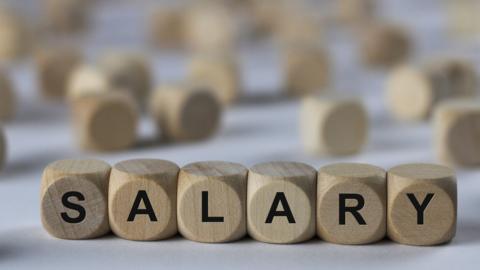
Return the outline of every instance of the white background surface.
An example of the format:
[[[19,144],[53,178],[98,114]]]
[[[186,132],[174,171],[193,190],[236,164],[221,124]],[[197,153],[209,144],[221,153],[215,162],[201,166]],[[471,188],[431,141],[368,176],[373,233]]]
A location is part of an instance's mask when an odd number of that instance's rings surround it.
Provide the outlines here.
[[[353,40],[343,35],[330,34],[328,38],[336,69],[335,88],[363,97],[371,116],[371,126],[369,142],[361,154],[337,159],[307,156],[302,151],[298,131],[298,101],[277,99],[251,103],[244,102],[225,112],[222,127],[217,136],[205,142],[175,145],[164,145],[153,142],[154,130],[148,117],[143,120],[141,129],[142,141],[135,149],[123,153],[102,154],[81,152],[76,146],[65,106],[40,100],[37,96],[34,72],[27,62],[10,68],[20,95],[18,116],[13,122],[5,125],[9,149],[7,166],[0,176],[0,269],[84,269],[88,267],[120,269],[223,268],[231,269],[261,267],[265,269],[308,268],[404,269],[410,267],[430,269],[475,268],[480,262],[480,170],[458,169],[458,228],[456,238],[449,244],[436,247],[413,247],[400,245],[388,241],[366,246],[345,246],[329,244],[316,239],[297,245],[270,245],[248,239],[228,244],[200,244],[177,238],[156,242],[133,242],[109,236],[95,240],[68,241],[51,238],[41,226],[39,212],[39,188],[42,170],[49,162],[64,158],[95,157],[113,163],[130,158],[158,158],[171,160],[181,165],[200,160],[224,160],[242,163],[249,166],[261,161],[286,160],[302,161],[317,167],[336,161],[349,161],[370,163],[387,168],[406,162],[435,162],[430,125],[426,123],[413,124],[397,123],[387,115],[383,100],[384,73],[361,69],[357,64]],[[453,42],[445,40],[445,25],[437,1],[414,1],[390,0],[384,2],[382,14],[411,27],[416,38],[418,56],[447,51],[464,54],[479,64],[479,41]],[[116,9],[112,9],[112,3],[101,4],[96,19],[98,26],[89,37],[91,44],[87,52],[94,56],[100,48],[106,48],[119,42],[132,46],[144,37],[143,25],[129,24],[124,27],[110,27],[112,22],[140,18],[138,8],[129,4],[116,2]],[[260,94],[278,94],[281,85],[278,62],[270,46],[262,43],[241,50],[246,96]],[[154,54],[155,73],[159,81],[174,80],[182,77],[183,67],[182,58],[166,54]]]

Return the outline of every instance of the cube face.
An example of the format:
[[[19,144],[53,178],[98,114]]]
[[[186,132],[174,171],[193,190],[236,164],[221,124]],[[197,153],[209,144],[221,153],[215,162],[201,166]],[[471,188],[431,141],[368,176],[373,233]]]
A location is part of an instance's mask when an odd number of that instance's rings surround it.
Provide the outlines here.
[[[109,217],[112,230],[115,234],[123,238],[131,240],[158,240],[167,238],[177,233],[177,223],[176,210],[178,166],[170,162],[162,160],[128,160],[115,165],[111,173],[109,189]]]
[[[47,167],[42,178],[41,207],[41,214],[43,226],[52,235],[58,238],[67,239],[86,239],[98,237],[107,233],[110,229],[108,219],[108,208],[107,197],[108,179],[110,171],[110,166],[103,162],[91,160],[71,160],[55,162]]]
[[[444,166],[425,164],[408,164],[392,168],[388,173],[388,221],[387,232],[389,237],[394,241],[405,244],[414,245],[435,245],[444,243],[449,241],[454,237],[456,229],[457,202],[456,185],[456,181],[452,170]]]
[[[317,206],[317,233],[319,237],[327,241],[340,244],[366,244],[375,242],[384,238],[386,234],[386,174],[384,170],[374,166],[363,164],[341,163],[322,167],[319,172],[317,187],[318,191]]]
[[[395,25],[387,25],[379,24],[368,27],[368,30],[364,34],[363,42],[361,46],[361,50],[364,63],[376,67],[389,67],[401,63],[409,56],[411,48],[411,43],[410,38],[402,28]]]
[[[247,209],[248,219],[248,231],[251,237],[257,240],[270,243],[295,243],[304,241],[313,237],[315,233],[315,207],[316,171],[308,165],[290,162],[274,162],[259,164],[250,169],[248,181]]]
[[[177,214],[178,212],[178,225],[180,233],[186,238],[194,241],[215,243],[218,242],[229,242],[242,238],[246,233],[246,194],[247,176],[248,170],[239,164],[223,162],[199,162],[188,165],[181,169],[179,176]]]

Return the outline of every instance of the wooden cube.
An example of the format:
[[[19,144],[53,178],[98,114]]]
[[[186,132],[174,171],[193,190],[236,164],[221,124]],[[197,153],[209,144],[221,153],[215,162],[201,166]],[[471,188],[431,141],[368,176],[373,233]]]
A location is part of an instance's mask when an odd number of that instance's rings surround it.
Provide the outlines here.
[[[366,22],[370,21],[374,18],[376,14],[377,4],[377,0],[340,0],[336,2],[337,14],[339,22],[346,23],[354,25],[362,24]]]
[[[87,95],[76,99],[72,102],[73,118],[74,127],[81,147],[85,149],[101,151],[110,151],[127,149],[135,144],[137,136],[137,124],[139,116],[135,102],[132,97],[126,94],[115,92]]]
[[[44,48],[38,51],[36,55],[36,61],[37,79],[42,95],[48,98],[62,98],[66,96],[68,80],[74,69],[81,64],[82,54],[76,48],[70,47],[59,47],[55,46],[55,47]]]
[[[281,44],[289,45],[294,44],[316,44],[322,41],[323,27],[322,29],[321,18],[317,10],[310,9],[309,5],[303,5],[299,3],[289,2],[290,4],[281,9],[283,12],[278,19],[277,25],[274,32],[276,40]]]
[[[241,238],[246,235],[246,200],[247,178],[248,170],[240,164],[225,162],[214,161],[210,162],[199,162],[190,164],[184,167],[180,170],[178,182],[178,227],[181,234],[186,238],[193,241],[214,243],[223,242],[230,242]]]
[[[0,125],[0,170],[3,168],[6,161],[7,151],[7,146],[4,131],[2,127]]]
[[[176,48],[184,46],[184,18],[185,10],[182,8],[170,8],[161,6],[162,7],[155,10],[150,16],[150,39],[152,43],[156,46],[160,48]]]
[[[43,0],[44,16],[46,27],[51,31],[55,33],[76,33],[85,30],[88,24],[89,6],[91,1],[87,0]]]
[[[296,243],[308,240],[315,235],[316,180],[317,174],[316,170],[308,165],[300,163],[288,162],[272,162],[258,164],[252,167],[249,172],[248,180],[247,203],[247,226],[249,235],[256,240],[269,243],[279,243],[283,244]]]
[[[189,66],[189,79],[198,84],[204,85],[215,94],[222,105],[226,106],[230,105],[237,100],[240,90],[240,76],[236,60],[231,55],[227,54],[208,53],[199,55],[193,58]]]
[[[9,61],[18,59],[25,56],[31,48],[31,41],[30,43],[31,36],[27,26],[20,16],[13,11],[5,8],[0,8],[0,61]]]
[[[13,85],[8,75],[4,71],[0,71],[0,122],[4,122],[10,120],[14,117],[16,109],[16,96],[14,90]]]
[[[113,167],[110,177],[109,188],[109,218],[112,231],[118,236],[130,240],[161,240],[172,236],[177,233],[177,218],[176,214],[177,194],[177,180],[179,169],[177,165],[171,162],[163,160],[147,159],[138,159],[134,160],[129,160],[118,163]]]
[[[300,116],[300,124],[301,136],[305,151],[309,153],[324,155],[345,155],[358,153],[364,145],[367,139],[368,127],[368,117],[365,109],[361,102],[353,98],[330,95],[325,95],[321,96],[314,96],[305,98],[302,102]]]
[[[153,94],[151,106],[151,112],[164,139],[168,141],[182,141],[201,140],[212,136],[217,130],[219,126],[221,117],[221,106],[217,99],[211,90],[200,85],[170,85],[161,87]]]
[[[386,211],[387,206],[386,189],[386,172],[382,169],[368,164],[348,163],[339,163],[322,167],[318,172],[317,193],[317,233],[319,237],[329,242],[341,244],[369,244],[383,239],[386,235]]]
[[[478,83],[475,68],[468,62],[458,59],[449,59],[445,60],[437,60],[426,64],[422,67],[415,67],[404,65],[397,68],[392,71],[387,82],[387,103],[390,110],[394,116],[398,119],[406,121],[414,121],[423,120],[429,118],[436,104],[440,101],[451,98],[468,98],[476,95]]]
[[[428,245],[435,245],[445,243],[449,241],[454,237],[456,230],[457,208],[457,190],[455,172],[449,168],[440,165],[428,164],[418,164],[408,164],[396,166],[388,171],[387,180],[387,190],[388,205],[387,216],[387,233],[390,239],[398,243],[423,246]]]
[[[452,100],[440,103],[435,110],[434,123],[434,139],[437,157],[442,161],[449,164],[465,166],[476,166],[480,165],[480,142],[478,137],[480,130],[480,104],[474,100]]]
[[[327,86],[330,80],[330,67],[329,58],[326,51],[320,46],[314,45],[313,46],[296,44],[285,47],[284,52],[284,69],[286,84],[286,91],[289,96],[302,96],[320,92]]]
[[[395,25],[380,23],[372,23],[362,29],[361,36],[360,52],[362,60],[365,64],[374,67],[391,67],[405,62],[410,55],[412,48],[410,37],[406,31],[402,27]]]
[[[100,71],[98,67],[93,66],[84,64],[75,68],[69,77],[67,85],[67,96],[68,100],[72,101],[78,98],[88,95],[94,94],[105,93],[111,91],[111,88],[108,79],[103,72]]]
[[[59,238],[76,240],[94,238],[102,236],[109,232],[110,228],[108,218],[108,184],[111,167],[106,163],[102,161],[92,160],[61,160],[53,163],[47,166],[43,173],[41,188],[41,217],[44,228],[53,236]]]
[[[151,73],[149,63],[142,55],[128,52],[113,51],[103,55],[99,62],[99,70],[104,73],[112,90],[122,90],[128,92],[134,97],[141,108],[143,108],[146,103],[150,93],[151,87]]]

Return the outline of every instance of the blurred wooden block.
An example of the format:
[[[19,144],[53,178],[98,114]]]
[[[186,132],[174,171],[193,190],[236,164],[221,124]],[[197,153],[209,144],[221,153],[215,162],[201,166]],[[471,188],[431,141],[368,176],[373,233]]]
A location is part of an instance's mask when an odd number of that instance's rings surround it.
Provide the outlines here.
[[[108,209],[107,199],[110,168],[108,164],[102,161],[92,160],[62,160],[53,163],[46,167],[43,174],[41,186],[41,217],[44,228],[53,236],[58,238],[74,240],[96,238],[104,235],[109,232]]]
[[[147,241],[164,239],[172,236],[177,233],[177,218],[176,214],[177,192],[177,178],[179,170],[178,166],[171,162],[163,160],[147,159],[138,159],[136,160],[129,160],[118,163],[113,167],[110,177],[109,190],[109,219],[112,230],[116,235],[125,239]]]
[[[312,154],[329,155],[346,155],[358,153],[367,141],[369,124],[367,112],[361,102],[353,98],[343,97],[332,95],[325,95],[323,96],[314,96],[305,98],[302,102],[300,116],[300,128],[302,141],[305,151]]]
[[[318,172],[317,193],[317,233],[319,237],[329,242],[341,244],[369,244],[383,239],[386,235],[386,210],[387,206],[386,189],[386,172],[382,169],[371,165],[354,163],[339,163],[322,167]]]
[[[308,240],[315,235],[316,182],[317,173],[315,169],[306,164],[289,162],[273,162],[258,164],[250,169],[248,179],[247,204],[247,210],[248,232],[251,237],[256,240],[271,243],[296,243]]]
[[[97,67],[90,65],[81,65],[74,69],[69,77],[67,84],[67,96],[68,100],[72,101],[76,99],[81,97],[86,96],[93,94],[97,94],[104,93],[111,91],[111,88],[107,77]]]
[[[172,8],[162,7],[157,9],[151,14],[150,19],[150,39],[152,43],[156,46],[160,48],[176,48],[183,47],[184,43],[184,16],[186,11],[182,8]]]
[[[105,54],[101,59],[99,63],[99,70],[104,73],[109,83],[111,90],[122,90],[131,94],[142,109],[146,103],[150,93],[151,87],[151,75],[150,66],[146,58],[139,54],[124,52],[118,52],[112,51],[112,52]]]
[[[180,233],[187,239],[200,242],[229,242],[240,239],[246,235],[246,200],[247,178],[248,170],[240,164],[214,161],[216,162],[199,162],[190,164],[182,168],[180,171],[178,182],[178,225]]]
[[[3,122],[11,120],[14,117],[16,109],[16,95],[14,91],[13,85],[7,73],[2,70],[0,73],[0,122]]]
[[[3,169],[5,163],[7,158],[6,159],[7,153],[7,146],[4,131],[2,127],[0,125],[0,170]]]
[[[458,0],[454,1],[448,1],[443,4],[446,8],[447,18],[447,22],[450,34],[455,37],[466,38],[471,38],[475,39],[479,35],[480,31],[480,19],[477,12],[480,8],[480,2],[476,0]]]
[[[89,7],[91,1],[87,0],[44,0],[43,6],[44,12],[44,17],[47,29],[55,33],[74,33],[83,31],[88,27]]]
[[[53,46],[55,47],[44,48],[36,52],[36,61],[37,78],[40,89],[43,96],[49,98],[63,98],[66,96],[69,78],[75,68],[80,65],[83,57],[81,53],[76,49],[72,47],[63,47]]]
[[[377,0],[340,0],[336,1],[337,9],[337,13],[339,22],[343,23],[347,23],[353,25],[363,24],[370,21],[374,18],[376,14],[377,4]]]
[[[189,67],[189,79],[198,84],[204,85],[214,93],[222,104],[222,105],[226,106],[230,105],[236,101],[239,95],[240,89],[240,75],[236,60],[231,55],[219,54],[211,54],[202,54],[195,57],[191,60]]]
[[[411,245],[436,245],[448,242],[454,237],[456,230],[457,208],[457,185],[454,171],[447,167],[430,164],[405,164],[393,168],[388,171],[388,191],[387,195],[388,199],[387,232],[390,239],[399,243]]]
[[[435,106],[439,101],[451,98],[470,98],[477,94],[477,88],[478,84],[476,71],[471,63],[458,59],[443,59],[427,63],[424,67],[418,68],[407,66],[401,66],[392,71],[387,82],[387,103],[390,110],[397,119],[408,121],[414,121],[423,120],[429,118]]]
[[[279,43],[288,45],[291,44],[317,44],[322,41],[323,29],[320,15],[317,10],[309,9],[309,6],[292,1],[288,4],[284,4],[284,7],[279,10],[283,12],[279,13],[280,18],[277,18],[278,21],[274,29],[275,38]]]
[[[31,36],[27,26],[20,16],[13,11],[5,8],[0,8],[0,61],[7,61],[16,60],[20,58],[25,56],[29,51],[31,47]]]
[[[287,46],[284,50],[284,69],[286,80],[286,90],[288,95],[293,96],[302,96],[322,91],[329,83],[330,79],[330,67],[329,58],[326,51],[321,46],[300,45],[295,44]]]
[[[122,93],[112,92],[88,95],[76,99],[72,102],[73,118],[74,125],[80,146],[85,149],[103,151],[110,151],[126,149],[134,145],[137,137],[137,130],[138,114],[135,102],[131,96]]]
[[[201,140],[211,137],[217,130],[220,124],[222,110],[220,105],[215,96],[209,89],[202,86],[186,85],[171,85],[161,87],[153,94],[151,106],[151,112],[164,139],[168,141],[178,141]]]
[[[480,142],[479,138],[480,130],[480,103],[476,100],[451,100],[439,104],[435,110],[434,121],[434,139],[437,156],[441,161],[451,164],[465,166],[476,166],[480,165]]]
[[[366,65],[374,67],[392,67],[405,62],[410,55],[412,50],[412,42],[406,30],[399,26],[377,22],[368,25],[364,27],[360,34],[361,34],[360,54],[363,61]]]

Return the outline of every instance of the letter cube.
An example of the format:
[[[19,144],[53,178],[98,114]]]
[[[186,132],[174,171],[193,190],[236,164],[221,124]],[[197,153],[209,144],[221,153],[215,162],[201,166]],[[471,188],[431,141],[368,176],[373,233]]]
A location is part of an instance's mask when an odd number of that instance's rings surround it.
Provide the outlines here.
[[[11,120],[14,116],[16,109],[16,96],[14,90],[13,85],[7,73],[2,70],[0,73],[0,122]]]
[[[230,242],[244,237],[246,233],[246,200],[247,178],[248,170],[240,164],[226,162],[212,161],[210,162],[199,162],[190,164],[184,167],[180,170],[178,182],[178,202],[177,206],[178,218],[178,228],[181,234],[186,238],[194,241],[214,243],[223,242]]]
[[[46,3],[45,4],[44,9],[45,13],[46,27],[51,31],[55,33],[73,33],[85,30],[88,24],[89,6],[92,1],[78,0],[47,0],[42,2]]]
[[[162,6],[155,10],[154,10],[149,19],[150,31],[150,41],[156,46],[160,48],[176,48],[184,46],[184,34],[183,30],[184,23],[183,18],[184,12],[185,12],[183,8],[173,7],[168,7]]]
[[[384,238],[386,234],[386,172],[382,169],[368,164],[348,163],[339,163],[322,167],[318,172],[317,193],[317,233],[319,237],[329,242],[341,244],[369,244],[380,240]]]
[[[315,169],[303,163],[285,162],[272,162],[257,164],[250,169],[248,178],[247,207],[248,232],[250,236],[256,240],[271,243],[287,244],[300,242],[308,240],[315,235],[316,180],[317,174]]]
[[[67,85],[67,97],[69,101],[75,100],[80,97],[92,94],[103,93],[111,91],[111,88],[107,77],[97,67],[90,65],[82,65],[75,68],[72,73],[69,77]]]
[[[53,236],[58,238],[76,240],[94,238],[99,237],[109,232],[110,228],[108,218],[108,184],[111,167],[103,161],[91,160],[61,160],[48,165],[44,171],[41,184],[41,217],[44,228]]]
[[[0,61],[9,61],[16,60],[20,58],[25,56],[29,51],[31,47],[31,34],[24,20],[17,14],[14,11],[4,7],[0,7]]]
[[[387,233],[390,239],[396,242],[404,244],[421,246],[442,244],[448,242],[454,237],[456,230],[457,208],[457,189],[454,171],[447,167],[439,165],[415,163],[396,166],[388,171],[387,179],[387,196],[388,200],[387,221]]]
[[[171,162],[163,160],[147,159],[138,159],[136,160],[129,160],[118,163],[113,167],[110,177],[109,188],[109,218],[111,227],[113,232],[120,237],[131,240],[159,240],[167,238],[177,233],[177,218],[176,214],[177,194],[177,180],[179,169],[177,165]]]

